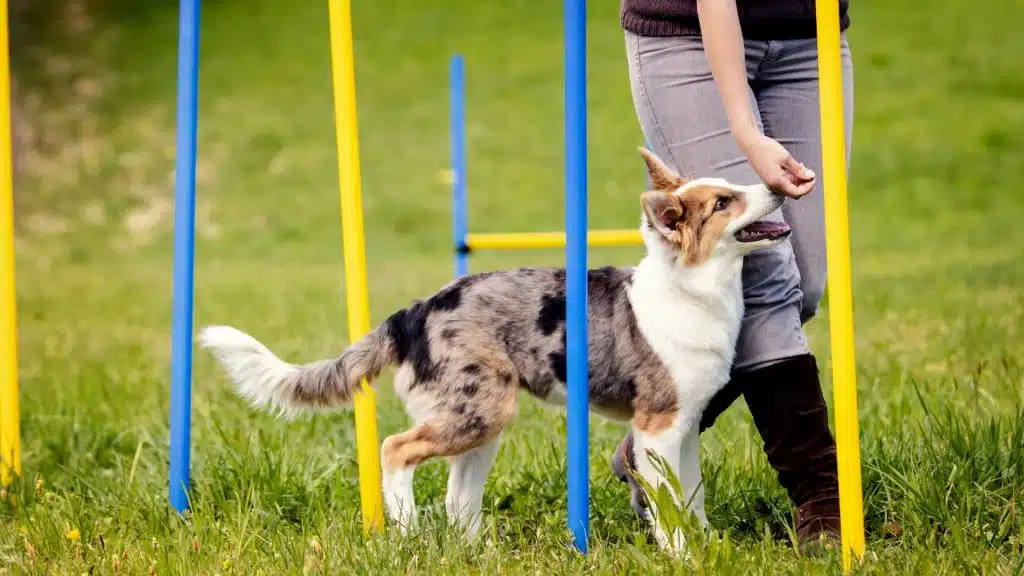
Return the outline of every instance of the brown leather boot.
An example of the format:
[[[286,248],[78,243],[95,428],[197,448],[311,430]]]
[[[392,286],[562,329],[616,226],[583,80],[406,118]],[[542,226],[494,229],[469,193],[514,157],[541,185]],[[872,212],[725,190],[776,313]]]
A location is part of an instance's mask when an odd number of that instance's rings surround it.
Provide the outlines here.
[[[838,543],[840,532],[838,481],[835,441],[828,424],[827,408],[821,389],[817,365],[813,355],[809,354],[788,359],[744,374],[744,396],[755,424],[764,440],[764,451],[771,466],[776,470],[780,484],[785,488],[797,509],[794,520],[798,542],[805,552],[815,552],[822,543],[829,545]]]
[[[764,442],[765,453],[797,508],[795,519],[797,538],[802,548],[809,553],[816,551],[818,543],[837,542],[840,534],[838,492],[834,439],[828,426],[827,410],[821,390],[816,362],[810,354],[789,359],[760,369],[735,373],[729,384],[712,399],[702,417],[700,431],[705,431],[742,393]],[[616,475],[631,486],[631,506],[642,517],[647,514],[642,489],[630,477],[626,470],[635,468],[632,446],[632,434],[628,433],[613,455],[611,464]]]

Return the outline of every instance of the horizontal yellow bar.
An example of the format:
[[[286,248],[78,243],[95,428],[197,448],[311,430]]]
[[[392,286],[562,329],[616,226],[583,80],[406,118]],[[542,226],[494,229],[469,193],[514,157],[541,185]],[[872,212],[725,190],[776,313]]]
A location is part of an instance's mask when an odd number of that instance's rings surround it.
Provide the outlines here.
[[[564,232],[529,232],[527,233],[508,233],[468,234],[466,238],[467,247],[472,250],[490,249],[495,250],[558,248],[566,246],[566,236]],[[602,247],[627,246],[638,246],[644,244],[639,230],[633,229],[626,230],[597,230],[589,232],[587,241],[589,246]]]

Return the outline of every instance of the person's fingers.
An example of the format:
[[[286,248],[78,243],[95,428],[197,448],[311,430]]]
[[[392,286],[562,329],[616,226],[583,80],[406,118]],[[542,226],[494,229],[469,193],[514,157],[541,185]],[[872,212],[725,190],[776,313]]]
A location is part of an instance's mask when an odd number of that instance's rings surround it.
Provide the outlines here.
[[[800,186],[797,185],[783,173],[779,173],[776,177],[773,178],[768,184],[771,189],[779,193],[792,198],[798,198],[807,192],[801,193],[800,190]]]
[[[790,155],[788,155],[783,163],[784,166],[788,172],[800,180],[812,180],[815,176],[814,172],[809,169],[801,163],[797,161]]]
[[[811,192],[815,184],[815,180],[810,180],[797,185],[796,186],[796,190],[793,198],[799,198],[805,196]]]

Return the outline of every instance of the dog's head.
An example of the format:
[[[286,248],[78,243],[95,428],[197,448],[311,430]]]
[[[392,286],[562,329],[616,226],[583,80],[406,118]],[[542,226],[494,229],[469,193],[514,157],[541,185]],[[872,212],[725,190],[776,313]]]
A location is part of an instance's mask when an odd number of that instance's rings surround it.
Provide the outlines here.
[[[773,192],[762,184],[747,186],[736,185],[719,178],[703,178],[687,180],[667,167],[660,159],[642,147],[640,151],[648,167],[652,189],[641,196],[644,223],[643,232],[648,249],[664,252],[680,266],[698,267],[718,255],[741,257],[754,250],[780,244],[792,231],[785,223],[760,220],[783,205],[784,197]]]

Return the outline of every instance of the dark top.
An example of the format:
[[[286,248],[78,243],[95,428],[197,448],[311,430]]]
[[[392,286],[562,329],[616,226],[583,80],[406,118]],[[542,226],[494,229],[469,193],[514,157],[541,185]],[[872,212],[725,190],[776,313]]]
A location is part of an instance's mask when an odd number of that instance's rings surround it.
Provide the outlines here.
[[[815,0],[737,0],[737,10],[744,39],[777,40],[816,37]],[[621,0],[621,23],[624,29],[641,36],[666,36],[701,35],[697,13],[697,0]],[[850,23],[848,12],[849,0],[839,0],[840,28],[845,31]]]

